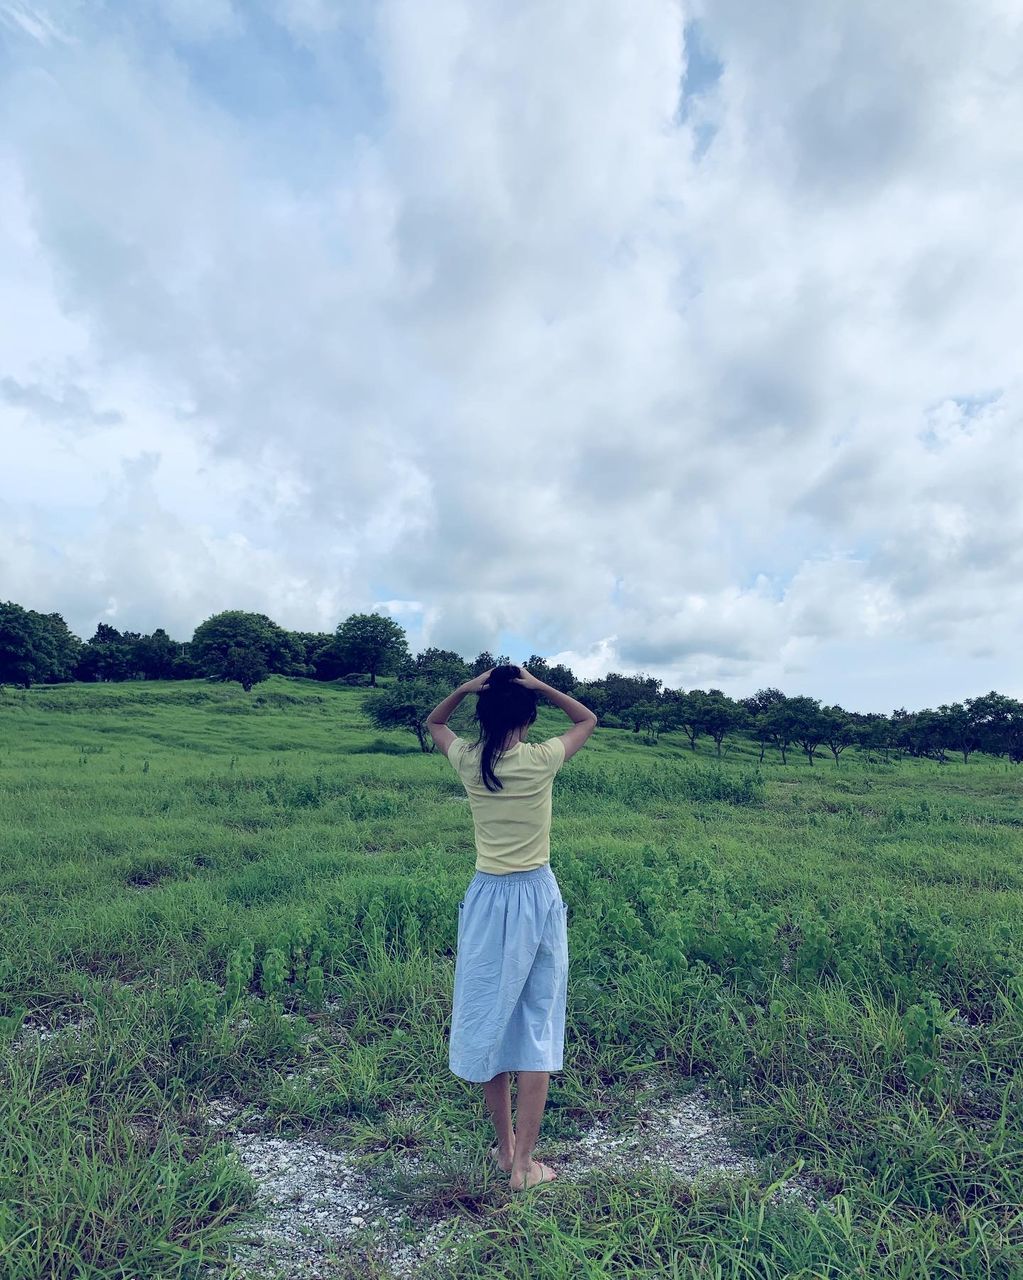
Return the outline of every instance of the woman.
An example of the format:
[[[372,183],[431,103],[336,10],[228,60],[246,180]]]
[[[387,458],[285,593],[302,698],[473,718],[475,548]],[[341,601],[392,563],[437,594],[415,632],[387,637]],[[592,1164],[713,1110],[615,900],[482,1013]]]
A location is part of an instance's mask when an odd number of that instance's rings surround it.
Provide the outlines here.
[[[597,725],[596,716],[577,700],[541,682],[524,668],[508,665],[494,668],[459,687],[432,711],[426,722],[434,741],[458,773],[470,801],[475,830],[476,872],[460,905],[449,1057],[449,1068],[459,1077],[482,1084],[499,1142],[492,1152],[515,1191],[555,1179],[555,1171],[532,1158],[546,1102],[550,1072],[562,1070],[568,963],[566,907],[550,864],[549,840],[553,777],[562,764],[584,745]],[[564,710],[575,724],[567,733],[536,744],[524,740],[542,694]],[[476,717],[481,732],[473,745],[449,730],[446,721],[467,693],[478,693]],[[512,1127],[509,1071],[517,1070],[517,1133]]]

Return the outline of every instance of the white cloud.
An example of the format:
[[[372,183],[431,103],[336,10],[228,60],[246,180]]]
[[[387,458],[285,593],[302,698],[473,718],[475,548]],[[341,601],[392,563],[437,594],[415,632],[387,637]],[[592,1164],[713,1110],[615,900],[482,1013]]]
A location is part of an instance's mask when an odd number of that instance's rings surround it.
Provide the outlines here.
[[[55,42],[68,43],[72,38],[47,14],[43,6],[29,3],[20,3],[16,0],[0,0],[0,26],[5,26],[11,31],[26,35],[45,46]]]
[[[217,607],[257,607],[291,626],[332,626],[349,610],[403,604],[413,644],[498,652],[501,632],[528,635],[584,675],[629,668],[742,693],[762,683],[897,706],[903,679],[934,703],[946,699],[942,671],[1013,690],[1011,640],[1023,616],[1021,395],[1015,336],[1023,326],[1022,87],[1014,72],[1021,16],[1006,6],[816,6],[562,4],[394,0],[342,10],[306,0],[270,5],[277,37],[232,6],[163,2],[182,47],[170,51],[143,26],[76,9],[72,40],[43,42],[20,24],[1,98],[0,209],[14,236],[0,253],[0,425],[33,479],[1,488],[0,596],[64,612],[72,626],[87,630],[113,599],[123,625],[190,628]],[[232,88],[244,58],[294,87],[295,168],[268,146],[268,121]],[[700,98],[680,105],[688,33]],[[189,60],[190,43],[207,41],[201,77]],[[216,35],[229,34],[217,93]]]

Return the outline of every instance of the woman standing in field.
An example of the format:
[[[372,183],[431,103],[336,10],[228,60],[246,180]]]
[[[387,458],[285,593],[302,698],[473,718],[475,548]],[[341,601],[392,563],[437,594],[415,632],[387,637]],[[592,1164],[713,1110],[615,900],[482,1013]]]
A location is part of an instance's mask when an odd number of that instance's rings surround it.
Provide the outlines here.
[[[469,798],[475,828],[476,872],[460,905],[448,1066],[460,1078],[481,1083],[499,1142],[492,1152],[516,1191],[556,1178],[552,1168],[532,1159],[547,1098],[550,1073],[563,1068],[568,959],[566,905],[549,863],[553,776],[564,762],[583,746],[597,725],[596,716],[577,700],[543,683],[522,667],[498,666],[459,687],[432,711],[426,722],[433,738],[457,772]],[[541,693],[565,711],[575,724],[567,733],[536,744],[524,741]],[[467,693],[478,693],[476,717],[481,732],[473,745],[448,729],[446,721]],[[517,1132],[512,1127],[509,1071],[517,1071]]]

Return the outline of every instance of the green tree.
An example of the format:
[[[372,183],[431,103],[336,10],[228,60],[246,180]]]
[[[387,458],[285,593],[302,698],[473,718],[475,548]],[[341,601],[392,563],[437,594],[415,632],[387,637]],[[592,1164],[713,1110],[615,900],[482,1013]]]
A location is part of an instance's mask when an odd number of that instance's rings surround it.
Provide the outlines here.
[[[754,695],[741,700],[745,708],[752,714],[756,714],[772,706],[783,704],[786,700],[783,691],[774,687],[760,688]]]
[[[579,683],[570,668],[561,663],[549,668],[547,674],[543,679],[546,684],[560,692],[572,694],[572,691]]]
[[[892,724],[888,717],[880,713],[868,713],[858,718],[856,740],[859,747],[869,753],[876,751],[883,753],[885,763],[888,763],[890,750],[894,744],[894,733]]]
[[[605,693],[605,711],[610,714],[619,715],[638,702],[658,699],[662,681],[653,677],[625,675],[611,671],[602,680]]]
[[[755,694],[741,700],[741,704],[745,709],[750,727],[759,744],[759,762],[763,762],[767,743],[772,741],[772,734],[768,719],[768,712],[771,707],[784,703],[786,697],[781,690],[773,687],[760,688]]]
[[[787,763],[787,750],[796,738],[799,722],[799,717],[795,709],[790,704],[792,700],[785,698],[780,702],[774,702],[759,713],[770,736],[770,740],[779,748],[783,765]]]
[[[201,672],[193,654],[193,648],[191,640],[176,645],[177,652],[173,660],[171,672],[171,679],[192,679],[200,676]]]
[[[987,694],[969,701],[969,705],[976,719],[983,751],[998,756],[1005,754],[1016,764],[1023,760],[1023,703],[992,690]]]
[[[937,710],[944,720],[946,739],[949,746],[961,752],[964,764],[968,762],[969,755],[981,747],[981,717],[971,701],[965,703],[941,704]]]
[[[28,689],[34,681],[38,682],[40,668],[43,661],[43,635],[38,625],[31,616],[29,611],[14,602],[2,602],[0,606],[0,684],[11,684]]]
[[[304,656],[301,648],[289,634],[265,615],[240,611],[225,611],[206,620],[197,627],[191,642],[191,657],[201,673],[211,679],[240,682],[247,693],[270,674],[291,675],[302,669]]]
[[[75,678],[82,681],[119,681],[127,679],[132,674],[133,660],[130,641],[117,629],[109,624],[101,622],[97,626],[95,635],[80,649]]]
[[[697,738],[706,731],[703,714],[706,695],[702,690],[694,690],[688,693],[677,691],[671,691],[671,698],[667,701],[661,722],[661,728],[665,730],[681,730],[690,742],[691,750],[695,752]]]
[[[164,680],[173,678],[175,661],[182,646],[171,639],[163,628],[156,628],[151,635],[143,635],[136,644],[136,662],[144,678],[148,680]]]
[[[471,678],[473,673],[463,659],[453,651],[431,647],[424,650],[411,662],[405,665],[400,676],[402,681],[417,680],[433,685],[441,686],[448,692]]]
[[[538,679],[547,684],[551,684],[550,678],[550,669],[548,664],[542,656],[535,654],[531,654],[528,660],[523,664],[529,671],[533,675]],[[558,687],[553,685],[550,687]]]
[[[858,728],[852,715],[836,704],[822,709],[821,716],[824,728],[823,740],[833,754],[837,766],[839,762],[840,753],[857,740]]]
[[[371,675],[371,685],[375,688],[377,675],[393,674],[405,669],[410,659],[406,636],[402,627],[391,619],[376,613],[351,615],[338,626],[329,652],[341,669],[338,674],[367,673]]]
[[[482,651],[473,661],[470,665],[470,678],[473,678],[490,670],[499,665],[489,651]]]
[[[794,738],[808,756],[809,763],[813,766],[816,749],[825,739],[828,727],[826,718],[822,714],[819,700],[806,696],[799,696],[788,699],[788,710],[794,717]]]
[[[255,685],[265,680],[270,673],[265,658],[258,648],[250,646],[236,646],[229,650],[224,664],[222,680],[239,682],[246,692],[250,692]]]
[[[333,681],[351,673],[343,660],[336,647],[336,633],[327,633],[325,640],[313,649],[312,662],[316,679],[322,681]]]
[[[48,614],[39,614],[38,617],[48,636],[49,669],[45,677],[46,683],[74,680],[74,671],[82,644],[81,640],[70,631],[61,613],[55,612]]]
[[[743,707],[718,689],[711,689],[703,697],[701,716],[701,725],[714,741],[716,746],[716,753],[720,758],[723,739],[728,732],[743,727],[747,722],[747,713]]]
[[[0,684],[9,683],[28,689],[33,683],[48,683],[72,678],[81,642],[68,629],[60,613],[43,614],[9,601],[0,603]]]
[[[603,722],[603,718],[610,713],[607,691],[601,681],[579,683],[568,690],[558,690],[568,693],[589,708],[598,719],[598,723]],[[548,681],[553,689],[559,687]]]
[[[656,741],[658,730],[660,726],[660,706],[652,700],[645,700],[634,704],[625,713],[625,718],[632,726],[634,733],[639,733],[640,729],[645,729],[647,741]]]
[[[293,631],[289,633],[302,653],[304,670],[295,672],[309,677],[320,678],[317,671],[317,658],[320,652],[328,646],[332,639],[331,633],[323,632],[319,633]]]
[[[389,687],[363,699],[362,708],[374,726],[381,729],[404,729],[416,735],[422,752],[435,751],[435,745],[425,723],[430,712],[452,689],[447,686],[419,677],[399,680]]]
[[[914,713],[900,714],[897,729],[897,745],[912,756],[933,759],[942,764],[947,763],[947,752],[954,744],[952,727],[945,715],[931,709],[925,709]]]

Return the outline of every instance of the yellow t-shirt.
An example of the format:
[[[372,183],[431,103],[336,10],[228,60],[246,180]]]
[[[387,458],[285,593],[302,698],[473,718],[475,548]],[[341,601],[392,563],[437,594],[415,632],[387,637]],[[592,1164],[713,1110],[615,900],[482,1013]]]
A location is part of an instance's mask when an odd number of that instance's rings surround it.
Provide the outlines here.
[[[532,869],[550,861],[549,837],[552,815],[552,784],[554,775],[565,761],[564,743],[557,736],[540,743],[519,742],[496,759],[492,770],[502,784],[502,790],[490,791],[480,777],[480,749],[456,735],[448,748],[447,758],[458,774],[468,795],[474,823],[477,853],[476,870],[499,874]]]

